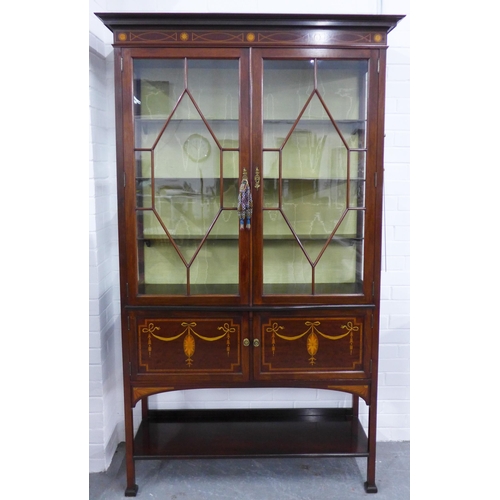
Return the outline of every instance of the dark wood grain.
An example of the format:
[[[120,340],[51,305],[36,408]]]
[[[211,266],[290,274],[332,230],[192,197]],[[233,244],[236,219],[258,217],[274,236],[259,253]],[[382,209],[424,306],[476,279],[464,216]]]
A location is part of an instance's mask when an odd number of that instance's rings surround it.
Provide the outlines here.
[[[297,410],[208,410],[150,411],[148,420],[143,420],[136,436],[134,456],[137,459],[160,458],[230,458],[257,456],[261,457],[320,456],[368,456],[367,437],[361,425],[350,409],[313,409]]]
[[[404,16],[389,15],[208,14],[141,13],[97,13],[114,35],[118,221],[119,235],[127,487],[126,496],[136,496],[135,469],[136,459],[209,457],[284,456],[354,456],[367,458],[366,492],[376,493],[375,470],[381,253],[385,80],[387,35]],[[184,59],[184,86],[188,86],[187,61],[191,59],[231,59],[239,62],[239,98],[238,145],[240,176],[244,168],[252,180],[258,169],[263,178],[261,190],[255,193],[251,230],[240,232],[238,239],[239,271],[237,284],[199,285],[190,282],[188,264],[184,261],[187,285],[146,284],[143,260],[149,244],[142,228],[142,201],[136,201],[136,179],[144,176],[136,157],[135,139],[134,59]],[[362,60],[366,71],[366,89],[360,92],[366,101],[366,127],[362,135],[366,157],[365,204],[357,214],[356,228],[341,243],[363,248],[354,283],[324,284],[313,271],[310,283],[295,284],[290,280],[271,286],[263,284],[264,244],[262,192],[266,185],[263,169],[264,135],[263,100],[264,60]],[[352,394],[352,408],[288,410],[161,411],[149,409],[148,397],[164,391],[223,387],[305,387],[338,390]],[[368,434],[364,431],[357,417],[360,396],[369,407]],[[133,407],[142,399],[142,421],[134,440]],[[324,243],[323,252],[334,237],[333,232]],[[208,133],[215,136],[212,126],[205,121]],[[308,178],[308,190],[315,184]]]

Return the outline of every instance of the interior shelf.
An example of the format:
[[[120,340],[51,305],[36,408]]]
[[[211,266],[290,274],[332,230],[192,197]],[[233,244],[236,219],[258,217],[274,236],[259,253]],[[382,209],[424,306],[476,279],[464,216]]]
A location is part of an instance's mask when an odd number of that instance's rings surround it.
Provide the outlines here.
[[[134,459],[179,458],[198,458],[302,456],[349,456],[368,457],[368,446],[366,433],[351,408],[336,408],[334,409],[301,409],[203,410],[150,410],[147,418],[143,420],[135,438]]]

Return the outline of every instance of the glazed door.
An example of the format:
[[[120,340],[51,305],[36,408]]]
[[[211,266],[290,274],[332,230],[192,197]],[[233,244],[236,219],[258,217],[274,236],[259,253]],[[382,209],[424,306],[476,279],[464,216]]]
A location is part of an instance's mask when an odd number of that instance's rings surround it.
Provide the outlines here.
[[[135,228],[127,236],[129,304],[179,304],[220,302],[237,304],[247,302],[249,293],[248,254],[240,250],[249,247],[249,232],[239,230],[238,196],[243,170],[248,163],[249,151],[248,61],[246,52],[240,50],[144,49],[124,49],[123,87],[131,91],[123,94],[123,114],[125,145],[134,144],[124,150],[126,205],[126,226]]]
[[[374,244],[374,205],[376,149],[370,145],[376,144],[377,79],[376,56],[368,50],[299,50],[256,49],[253,53],[252,71],[254,76],[253,111],[253,128],[261,133],[253,135],[255,226],[254,254],[254,303],[331,303],[334,295],[337,303],[366,303],[372,300]]]

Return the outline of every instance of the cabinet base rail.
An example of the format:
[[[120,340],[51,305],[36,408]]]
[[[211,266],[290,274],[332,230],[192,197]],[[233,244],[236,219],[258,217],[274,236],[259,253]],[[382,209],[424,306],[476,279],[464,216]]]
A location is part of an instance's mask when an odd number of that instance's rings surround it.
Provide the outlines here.
[[[321,409],[253,409],[217,410],[149,410],[141,423],[134,440],[134,450],[132,460],[214,458],[285,457],[370,457],[367,435],[352,408]],[[377,493],[375,482],[367,481],[364,489],[369,493]],[[136,496],[138,487],[134,484],[125,491],[125,496]]]

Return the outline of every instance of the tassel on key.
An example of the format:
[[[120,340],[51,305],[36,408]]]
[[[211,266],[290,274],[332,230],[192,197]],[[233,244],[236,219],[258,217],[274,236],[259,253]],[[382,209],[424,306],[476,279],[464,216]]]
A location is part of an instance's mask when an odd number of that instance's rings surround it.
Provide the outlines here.
[[[249,182],[248,183],[247,171],[245,168],[243,171],[243,175],[239,190],[238,199],[238,205],[237,209],[239,218],[240,230],[243,230],[246,225],[247,230],[251,228],[251,219],[253,208],[253,202]]]

